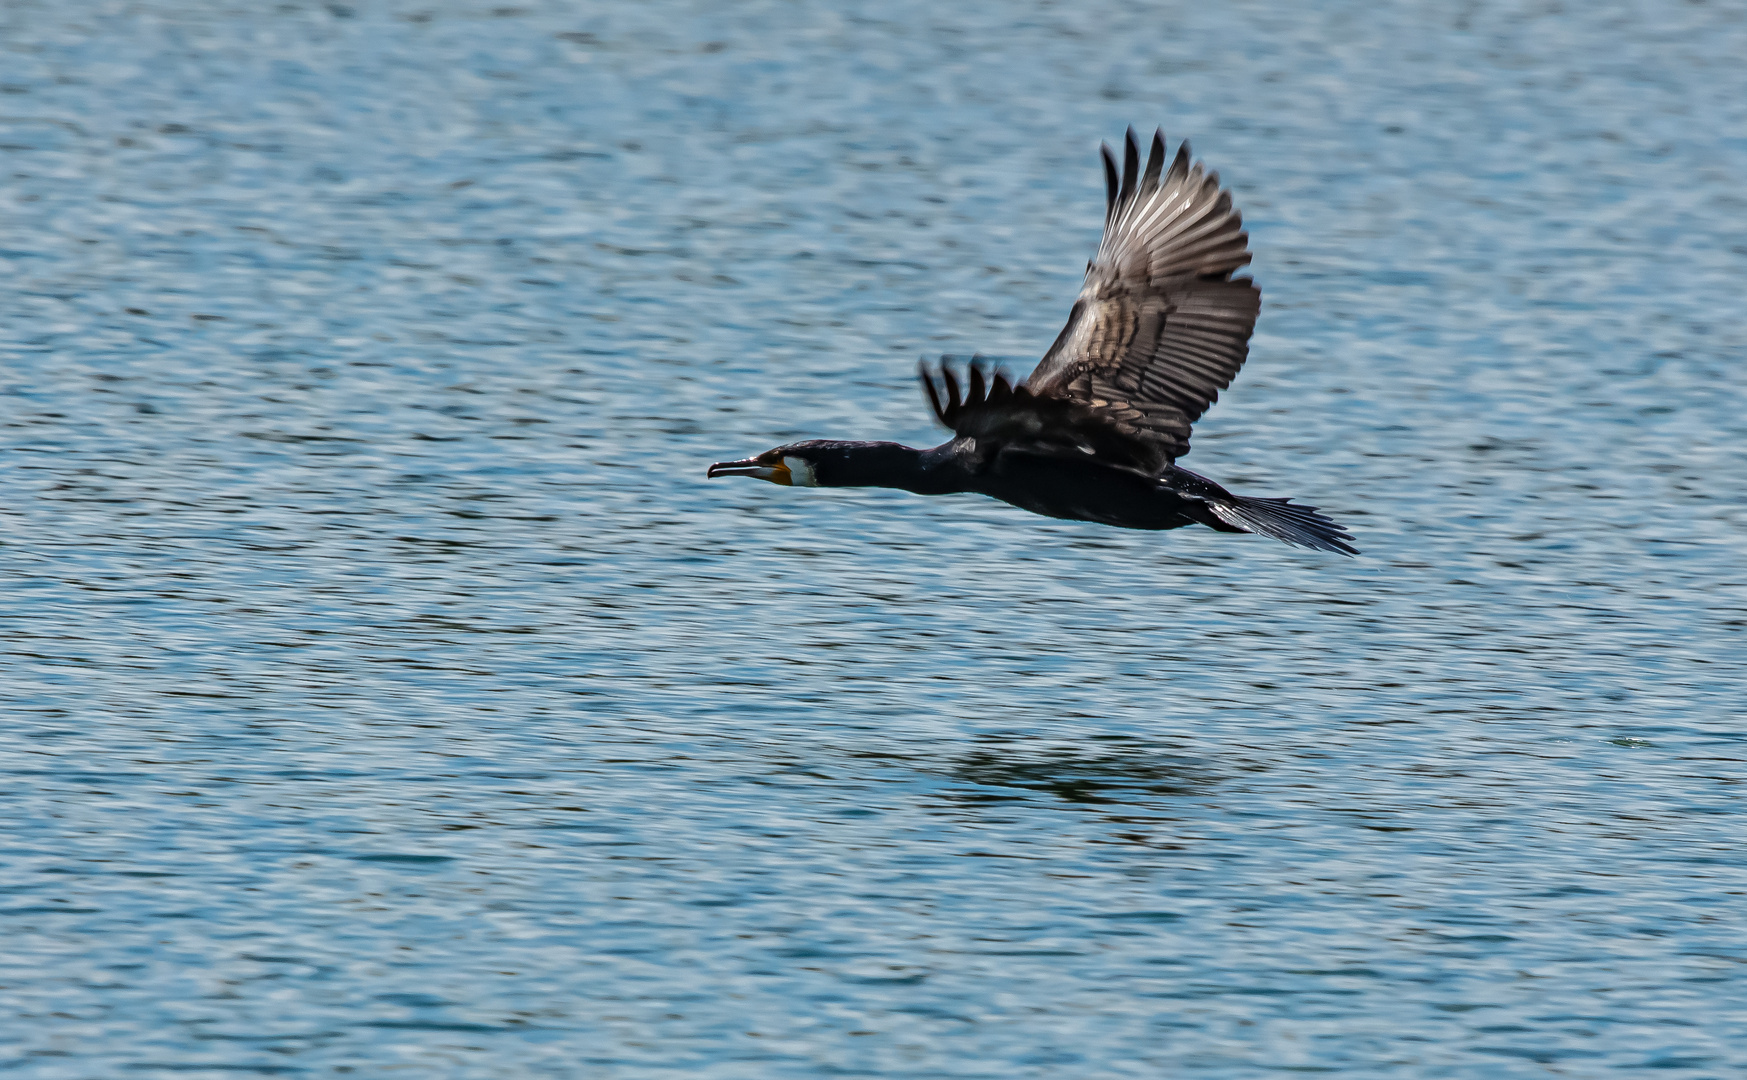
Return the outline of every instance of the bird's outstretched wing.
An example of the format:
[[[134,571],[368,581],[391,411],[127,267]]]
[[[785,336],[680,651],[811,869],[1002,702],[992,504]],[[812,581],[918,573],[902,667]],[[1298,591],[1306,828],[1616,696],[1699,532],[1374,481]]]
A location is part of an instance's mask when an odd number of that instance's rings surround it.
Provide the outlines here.
[[[1190,425],[1213,403],[1243,365],[1260,302],[1258,288],[1249,280],[1230,276],[1251,260],[1240,216],[1215,174],[1192,162],[1186,141],[1166,171],[1163,132],[1155,132],[1144,173],[1139,166],[1139,145],[1132,129],[1128,130],[1120,176],[1110,147],[1102,148],[1108,192],[1105,235],[1066,325],[1023,387],[1033,398],[1067,400],[1093,411],[1125,433],[1153,444],[1168,462],[1189,452]]]
[[[1066,397],[1040,397],[997,370],[987,371],[980,358],[972,358],[966,368],[966,386],[962,387],[948,357],[943,357],[937,372],[925,363],[919,366],[919,377],[937,419],[960,439],[969,440],[962,452],[966,460],[984,466],[1004,451],[1077,458],[1084,455],[1108,466],[1158,477],[1169,465],[1169,458],[1156,441],[1118,423],[1105,411]]]

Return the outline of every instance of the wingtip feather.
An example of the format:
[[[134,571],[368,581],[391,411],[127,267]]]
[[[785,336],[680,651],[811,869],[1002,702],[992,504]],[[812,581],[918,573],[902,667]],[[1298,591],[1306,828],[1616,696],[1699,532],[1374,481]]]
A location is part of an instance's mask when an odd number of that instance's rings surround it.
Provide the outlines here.
[[[1132,127],[1127,129],[1124,141],[1123,165],[1120,189],[1117,202],[1126,203],[1135,193],[1139,179],[1139,155],[1138,142],[1134,131]]]
[[[1155,191],[1158,187],[1165,159],[1164,133],[1161,128],[1154,131],[1140,191],[1144,194]]]
[[[1114,213],[1119,192],[1119,180],[1114,154],[1108,143],[1100,143],[1100,150],[1107,190],[1107,221]]]

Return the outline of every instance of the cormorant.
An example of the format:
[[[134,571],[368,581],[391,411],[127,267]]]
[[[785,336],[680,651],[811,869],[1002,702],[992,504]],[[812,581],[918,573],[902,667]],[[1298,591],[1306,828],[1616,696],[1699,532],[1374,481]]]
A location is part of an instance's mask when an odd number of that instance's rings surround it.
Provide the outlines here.
[[[1144,530],[1172,529],[1198,523],[1223,532],[1253,532],[1307,548],[1353,554],[1352,536],[1330,519],[1286,499],[1244,497],[1174,463],[1188,452],[1190,429],[1245,363],[1260,293],[1250,279],[1231,276],[1250,261],[1246,236],[1229,194],[1183,143],[1166,171],[1164,133],[1155,131],[1144,171],[1134,130],[1128,129],[1121,171],[1108,144],[1101,147],[1108,191],[1104,236],[1064,328],[1030,376],[1018,384],[972,359],[964,386],[944,358],[937,373],[923,365],[919,376],[933,411],[954,437],[929,450],[889,442],[805,441],[781,445],[753,458],[710,465],[707,476],[748,475],[786,486],[891,487],[925,495],[979,492],[1042,515]]]

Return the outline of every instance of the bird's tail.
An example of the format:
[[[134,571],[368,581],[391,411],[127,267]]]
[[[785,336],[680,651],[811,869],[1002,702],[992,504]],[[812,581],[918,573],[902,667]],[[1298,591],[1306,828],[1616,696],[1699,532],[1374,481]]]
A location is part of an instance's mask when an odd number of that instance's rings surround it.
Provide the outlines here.
[[[1228,494],[1225,498],[1209,500],[1209,509],[1224,523],[1242,531],[1265,535],[1289,544],[1314,549],[1355,555],[1359,552],[1347,542],[1355,538],[1332,520],[1316,512],[1317,507],[1292,504],[1289,499],[1242,497]]]

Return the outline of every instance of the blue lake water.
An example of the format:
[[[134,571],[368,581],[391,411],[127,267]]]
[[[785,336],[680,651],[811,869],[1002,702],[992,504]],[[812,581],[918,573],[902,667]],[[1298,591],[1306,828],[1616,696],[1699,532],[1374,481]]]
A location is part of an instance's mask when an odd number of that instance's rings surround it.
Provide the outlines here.
[[[0,17],[0,1067],[14,1077],[896,1078],[1737,1077],[1747,1066],[1747,63],[1747,9],[1722,3],[775,4],[12,2]],[[1298,496],[1353,527],[1365,556],[1352,561],[1204,530],[1136,534],[1034,517],[989,500],[704,481],[705,464],[808,436],[937,440],[912,374],[918,356],[985,352],[1022,371],[1057,334],[1102,224],[1096,145],[1130,125],[1190,137],[1245,210],[1265,302],[1248,369],[1200,426],[1188,465],[1248,493]]]

